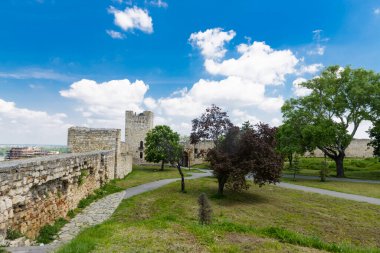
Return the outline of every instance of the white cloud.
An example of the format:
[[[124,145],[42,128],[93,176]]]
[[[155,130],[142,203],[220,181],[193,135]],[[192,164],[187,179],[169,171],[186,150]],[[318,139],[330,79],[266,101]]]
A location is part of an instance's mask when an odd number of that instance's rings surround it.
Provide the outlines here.
[[[124,39],[125,37],[122,33],[112,30],[106,30],[106,32],[111,38],[116,39]]]
[[[232,76],[237,76],[251,81],[251,82],[263,85],[276,84],[282,84],[285,80],[285,75],[295,73],[296,69],[295,68],[299,60],[296,58],[290,50],[274,50],[263,42],[253,42],[253,44],[240,44],[237,48],[238,53],[240,54],[240,58],[232,58],[219,63],[211,59],[206,59],[205,63],[205,67],[208,72],[215,75]]]
[[[148,11],[135,6],[131,8],[127,7],[124,11],[119,10],[111,6],[108,10],[108,12],[114,15],[114,23],[118,26],[125,31],[132,31],[136,29],[142,31],[146,33],[153,33],[153,26],[152,19],[149,15]]]
[[[375,15],[380,15],[380,8],[375,8],[373,12]]]
[[[167,8],[168,6],[168,5],[165,1],[161,0],[153,0],[149,2],[150,5],[155,6],[161,8]]]
[[[225,43],[227,43],[235,37],[236,33],[232,30],[225,32],[220,28],[215,28],[213,29],[209,29],[203,32],[192,33],[189,39],[189,41],[192,45],[200,48],[203,56],[209,59],[218,59],[223,58],[227,50],[224,47]]]
[[[128,79],[120,80],[114,80],[102,83],[98,83],[92,80],[83,79],[72,84],[69,89],[60,91],[61,96],[77,100],[82,104],[77,109],[87,120],[87,124],[94,127],[114,127],[123,128],[123,121],[125,110],[131,110],[139,112],[143,110],[144,101],[144,97],[149,87],[142,81],[138,80],[132,83]]]
[[[147,109],[148,109],[152,111],[154,111],[156,109],[157,105],[156,101],[154,101],[156,100],[150,97],[146,98],[145,98],[143,102]]]
[[[329,41],[329,38],[326,38],[322,36],[323,30],[319,29],[313,31],[313,40],[316,44],[314,49],[309,50],[307,53],[309,55],[320,55],[320,56],[324,55],[326,47],[327,46],[322,45],[322,43]]]
[[[306,96],[310,94],[311,92],[311,90],[307,88],[300,85],[302,83],[308,81],[304,78],[297,78],[297,79],[293,81],[293,93],[297,96]]]
[[[48,69],[30,68],[25,68],[14,72],[0,72],[0,78],[13,79],[39,79],[48,80],[65,81],[69,81],[73,79],[74,78],[67,75],[59,73],[53,70]]]
[[[305,65],[301,66],[297,72],[298,75],[307,74],[315,74],[321,70],[323,69],[324,65],[319,63],[317,64]]]
[[[29,144],[62,144],[66,142],[67,128],[71,126],[65,122],[66,115],[62,113],[50,114],[44,111],[39,111],[22,108],[17,107],[14,102],[10,102],[0,99],[0,138],[2,143]]]
[[[374,125],[369,121],[362,121],[358,128],[356,133],[354,137],[354,138],[361,139],[369,139],[369,134],[366,132]],[[353,125],[352,124],[348,127],[348,131],[350,134],[353,129]]]
[[[325,51],[326,46],[325,48],[325,46],[317,45],[316,48],[309,51],[308,52],[309,55],[320,55],[320,56],[324,55]]]
[[[260,122],[260,121],[257,117],[250,114],[246,111],[245,111],[238,109],[233,109],[230,113],[231,120],[237,125],[241,126],[244,122],[248,121],[252,124],[256,124]]]
[[[262,42],[244,43],[237,46],[236,51],[231,53],[236,57],[225,57],[227,51],[223,46],[235,36],[235,31],[224,32],[219,28],[206,30],[205,32],[192,33],[189,40],[194,46],[199,48],[204,58],[205,70],[212,76],[207,79],[201,79],[193,84],[190,88],[183,88],[174,92],[169,96],[156,99],[146,96],[148,85],[141,81],[131,83],[127,80],[115,80],[99,84],[94,81],[82,80],[71,85],[70,89],[61,92],[62,96],[76,99],[82,103],[78,109],[86,119],[86,124],[95,127],[114,127],[123,128],[124,110],[131,110],[139,112],[147,109],[155,112],[155,124],[166,124],[182,134],[189,134],[191,127],[190,123],[192,119],[199,116],[210,104],[215,104],[227,111],[235,124],[240,124],[247,120],[257,124],[260,114],[260,120],[268,122],[273,125],[279,125],[281,116],[280,109],[285,99],[281,96],[272,96],[268,95],[267,87],[273,85],[283,85],[289,75],[294,76],[302,70],[303,73],[313,73],[322,65],[318,64],[307,66],[289,50],[276,50]]]

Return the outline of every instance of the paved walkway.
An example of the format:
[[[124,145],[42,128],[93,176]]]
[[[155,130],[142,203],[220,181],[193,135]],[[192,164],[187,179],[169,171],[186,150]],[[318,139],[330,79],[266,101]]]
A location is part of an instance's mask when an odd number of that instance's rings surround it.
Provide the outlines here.
[[[380,180],[368,180],[356,179],[344,178],[328,177],[327,180],[328,181],[348,182],[361,183],[367,183],[376,184],[380,184]],[[321,177],[314,176],[296,175],[296,179],[304,179],[315,180],[319,180],[320,178]],[[293,178],[293,175],[289,174],[283,174],[283,177],[286,178]]]
[[[364,202],[377,205],[380,205],[380,199],[376,198],[362,196],[360,195],[350,194],[333,191],[310,187],[292,184],[290,183],[286,183],[280,182],[282,183],[277,184],[277,186],[285,188],[293,189],[298,190],[315,193],[326,195],[339,198],[361,202]]]
[[[43,253],[52,252],[62,245],[73,239],[80,231],[87,227],[99,224],[108,219],[114,212],[119,205],[122,199],[126,199],[139,194],[156,189],[167,184],[180,180],[180,178],[175,178],[173,179],[165,179],[141,185],[127,189],[125,191],[109,195],[93,203],[87,207],[67,224],[63,227],[58,236],[58,239],[50,244],[42,246],[14,247],[7,248],[7,251],[14,253]],[[202,170],[205,173],[192,173],[191,177],[186,177],[186,179],[195,179],[213,175],[210,171]]]

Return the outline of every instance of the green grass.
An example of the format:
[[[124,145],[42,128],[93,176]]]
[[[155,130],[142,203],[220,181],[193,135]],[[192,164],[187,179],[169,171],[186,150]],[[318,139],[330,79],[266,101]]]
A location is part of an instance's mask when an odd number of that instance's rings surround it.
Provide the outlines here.
[[[380,163],[377,158],[345,158],[344,162],[345,174],[347,178],[363,179],[374,180],[380,180]],[[301,169],[299,174],[303,175],[318,176],[321,169],[324,158],[307,158],[305,157],[300,159],[299,165]],[[331,177],[336,175],[335,163],[332,159],[327,159],[330,175]],[[286,169],[285,168],[284,173],[291,174],[292,172]],[[288,167],[288,163],[286,163],[284,168]]]
[[[133,171],[123,179],[112,180],[83,199],[79,201],[77,208],[73,210],[70,210],[67,214],[67,218],[70,219],[74,218],[75,216],[92,203],[106,196],[114,193],[119,192],[131,187],[145,183],[168,178],[178,178],[179,174],[176,168],[166,167],[164,171],[159,171],[159,166],[133,166]],[[60,230],[68,221],[60,217],[55,223],[51,225],[49,224],[42,227],[36,239],[37,243],[48,243],[53,241]],[[189,176],[188,172],[201,172],[195,169],[190,170],[186,170],[185,176]],[[18,236],[15,231],[11,231],[10,236]]]
[[[79,201],[77,209],[71,210],[67,213],[67,217],[72,219],[85,208],[94,202],[108,195],[125,190],[125,189],[146,183],[163,179],[172,178],[176,178],[180,177],[177,169],[172,167],[165,167],[164,171],[159,171],[160,167],[158,166],[145,166],[133,165],[133,169],[131,173],[124,178],[120,179],[112,180],[100,188],[94,191],[94,193],[89,195],[85,198]],[[196,169],[189,170],[185,170],[185,176],[191,175],[187,172],[202,172]]]
[[[380,184],[361,183],[351,182],[342,182],[332,181],[320,182],[320,180],[302,179],[296,178],[295,182],[293,179],[287,178],[282,178],[281,181],[288,182],[294,184],[301,185],[318,188],[351,194],[355,194],[360,195],[377,198],[380,198]]]
[[[254,187],[249,190],[238,194],[226,190],[226,197],[221,199],[211,198],[217,190],[215,179],[205,178],[196,180],[187,180],[187,194],[180,193],[177,184],[171,184],[154,191],[145,193],[123,201],[110,219],[102,224],[84,230],[73,240],[58,251],[59,253],[79,252],[380,252],[379,219],[380,208],[374,205],[344,200],[315,194],[280,188],[276,186]],[[209,226],[200,225],[197,216],[197,198],[202,191],[209,196],[213,211],[213,223]]]
[[[14,230],[10,228],[8,229],[7,230],[6,235],[6,239],[10,240],[14,240],[22,237],[23,235],[22,233],[16,230]]]
[[[204,169],[210,169],[210,165],[209,162],[204,162],[204,163],[192,165],[191,167],[193,168]]]
[[[59,218],[53,223],[55,224],[49,225],[49,224],[44,226],[40,229],[39,234],[36,239],[37,243],[42,243],[46,244],[51,242],[54,241],[58,233],[63,226],[69,222],[67,220],[63,218]]]

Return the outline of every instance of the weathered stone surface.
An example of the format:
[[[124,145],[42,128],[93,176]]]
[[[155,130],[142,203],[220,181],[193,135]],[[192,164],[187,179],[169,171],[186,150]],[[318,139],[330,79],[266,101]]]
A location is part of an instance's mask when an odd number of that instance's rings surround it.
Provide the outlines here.
[[[96,151],[84,153],[66,154],[61,155],[13,161],[8,161],[0,163],[0,184],[2,187],[0,193],[0,243],[2,238],[5,237],[7,228],[11,228],[25,234],[29,237],[34,238],[42,226],[49,224],[60,217],[65,217],[68,211],[75,208],[81,199],[82,199],[111,179],[129,174],[130,169],[121,165],[117,168],[117,159],[119,159],[115,150],[104,151]]]
[[[142,112],[144,113],[137,114],[132,111],[126,111],[125,121],[125,138],[126,146],[128,147],[129,151],[133,157],[133,162],[141,164],[146,162],[144,158],[144,151],[145,139],[147,132],[153,129],[153,122],[154,116],[153,112],[147,111]]]

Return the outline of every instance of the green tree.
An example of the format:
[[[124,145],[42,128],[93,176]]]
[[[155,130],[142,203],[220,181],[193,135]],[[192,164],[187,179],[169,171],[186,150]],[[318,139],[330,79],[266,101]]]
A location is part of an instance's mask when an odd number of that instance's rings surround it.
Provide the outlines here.
[[[169,126],[163,125],[159,125],[154,128],[148,132],[145,141],[146,148],[145,149],[145,159],[150,162],[159,163],[161,162],[161,170],[164,170],[164,163],[174,163],[178,162],[182,154],[181,153],[182,147],[179,142],[180,142],[180,138],[179,134],[173,131]]]
[[[371,140],[368,145],[373,147],[374,148],[373,153],[374,156],[379,158],[380,160],[380,122],[379,120],[375,122],[373,126],[368,132],[371,139]]]
[[[298,122],[293,122],[289,121],[281,125],[277,130],[276,137],[277,145],[277,149],[282,155],[288,159],[289,163],[289,168],[293,168],[293,159],[296,154],[300,155],[304,154],[305,150],[301,131],[300,131]]]
[[[294,131],[299,131],[302,135],[305,147],[309,151],[319,148],[324,154],[335,161],[336,165],[336,173],[337,177],[344,177],[344,168],[343,163],[345,156],[345,151],[353,138],[360,124],[364,120],[374,120],[379,111],[380,105],[380,75],[371,71],[362,69],[342,68],[338,66],[332,66],[325,69],[319,77],[312,79],[300,85],[311,90],[310,95],[298,98],[293,98],[285,102],[282,108],[283,116],[285,124],[293,122],[298,123]]]

